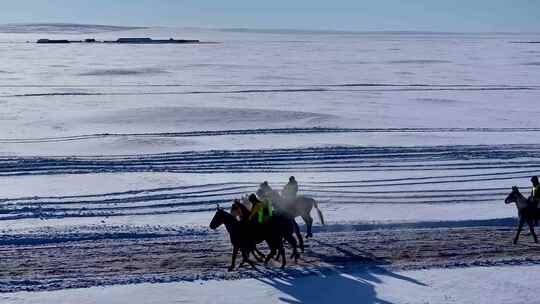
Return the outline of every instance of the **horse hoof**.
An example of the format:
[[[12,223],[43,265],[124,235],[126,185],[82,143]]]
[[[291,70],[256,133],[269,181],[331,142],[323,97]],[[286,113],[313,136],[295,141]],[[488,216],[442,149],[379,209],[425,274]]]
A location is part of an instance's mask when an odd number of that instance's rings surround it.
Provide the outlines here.
[[[234,267],[229,267],[228,270],[230,272],[232,272],[234,269]]]

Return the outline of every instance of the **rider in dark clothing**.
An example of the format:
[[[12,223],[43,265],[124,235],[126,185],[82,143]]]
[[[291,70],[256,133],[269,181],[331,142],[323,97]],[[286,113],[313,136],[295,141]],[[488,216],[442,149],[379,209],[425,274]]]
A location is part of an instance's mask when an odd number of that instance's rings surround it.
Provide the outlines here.
[[[537,208],[540,201],[540,185],[539,180],[537,176],[533,176],[531,179],[532,185],[531,196],[530,194],[529,201],[530,203]]]
[[[532,185],[531,194],[528,199],[530,205],[534,208],[538,208],[538,207],[540,200],[540,185],[539,180],[537,176],[532,176],[531,181]],[[534,225],[538,227],[539,222],[538,220],[534,220]]]

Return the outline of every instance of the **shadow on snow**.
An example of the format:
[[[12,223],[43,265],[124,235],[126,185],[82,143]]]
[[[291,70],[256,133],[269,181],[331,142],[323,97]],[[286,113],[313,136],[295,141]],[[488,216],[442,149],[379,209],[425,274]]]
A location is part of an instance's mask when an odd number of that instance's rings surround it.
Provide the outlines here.
[[[257,280],[272,287],[286,295],[279,298],[280,302],[289,303],[351,303],[376,304],[389,304],[393,303],[379,298],[376,291],[376,285],[384,283],[381,277],[385,276],[405,281],[411,284],[423,286],[427,285],[412,278],[395,273],[376,266],[361,271],[352,273],[342,273],[336,272],[325,275],[321,275],[305,277],[288,277],[258,278]]]

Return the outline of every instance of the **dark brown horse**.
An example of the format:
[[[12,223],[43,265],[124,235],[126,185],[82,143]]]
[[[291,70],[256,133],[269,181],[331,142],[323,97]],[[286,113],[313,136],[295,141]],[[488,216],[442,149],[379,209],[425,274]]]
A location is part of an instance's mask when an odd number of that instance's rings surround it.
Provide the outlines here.
[[[231,264],[228,270],[230,271],[234,270],[235,266],[236,256],[240,250],[243,258],[242,263],[247,262],[253,267],[256,265],[249,259],[249,252],[252,251],[255,246],[255,242],[253,237],[243,224],[239,222],[231,215],[218,206],[215,214],[210,224],[210,228],[216,230],[220,225],[225,225],[230,237],[231,244],[233,245],[233,250]]]
[[[534,221],[539,220],[540,218],[540,209],[539,209],[520,193],[519,189],[515,186],[512,186],[512,191],[505,200],[505,204],[515,203],[518,211],[519,223],[517,232],[513,242],[516,245],[523,227],[524,223],[528,224],[530,231],[535,243],[538,243],[538,239],[535,233],[534,228]]]
[[[276,209],[290,217],[295,218],[299,216],[304,220],[307,230],[306,238],[313,237],[312,230],[313,219],[310,214],[312,209],[315,208],[316,210],[322,225],[325,225],[323,215],[315,199],[305,196],[297,196],[296,200],[290,201],[286,200],[276,191],[271,188],[267,182],[263,182],[257,191],[257,196],[271,200]]]
[[[270,253],[265,260],[265,265],[279,252],[282,259],[281,267],[284,268],[286,264],[286,259],[283,244],[283,240],[291,236],[291,232],[287,230],[286,219],[279,217],[272,217],[272,220],[266,225],[259,225],[256,230],[251,223],[238,221],[233,215],[218,207],[216,212],[210,224],[210,229],[217,229],[220,225],[225,225],[230,237],[231,242],[233,246],[233,253],[229,272],[235,268],[235,261],[238,251],[242,252],[243,259],[242,264],[246,262],[255,267],[255,263],[249,259],[249,253],[255,250],[255,244],[265,241],[270,249]],[[296,253],[296,246],[292,248]]]

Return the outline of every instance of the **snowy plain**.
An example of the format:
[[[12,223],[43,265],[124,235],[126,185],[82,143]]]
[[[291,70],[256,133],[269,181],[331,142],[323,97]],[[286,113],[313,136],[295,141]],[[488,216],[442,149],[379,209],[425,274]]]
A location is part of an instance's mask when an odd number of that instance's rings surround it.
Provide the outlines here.
[[[63,26],[10,26],[0,32],[0,107],[0,228],[5,238],[50,228],[74,231],[90,226],[102,227],[125,225],[142,230],[158,226],[206,229],[217,203],[226,206],[233,198],[255,191],[258,183],[266,180],[279,189],[291,174],[299,179],[301,192],[317,198],[329,224],[374,225],[438,222],[442,225],[468,220],[505,226],[515,215],[515,208],[502,203],[512,184],[527,189],[529,176],[540,174],[540,112],[535,105],[540,96],[540,45],[511,42],[540,40],[540,34],[379,33],[272,32],[158,28],[128,29]],[[438,286],[417,296],[394,293],[405,288],[399,281],[383,281],[377,288],[389,303],[482,303],[472,291],[460,299],[457,286],[445,299]],[[41,38],[104,39],[139,37],[198,39],[218,43],[194,45],[116,45],[94,44],[40,45],[26,42]],[[254,286],[261,296],[257,301],[284,297],[283,292],[259,281],[202,282],[211,297],[224,294],[225,284]],[[90,300],[104,289],[7,295],[13,303],[68,297],[86,297]],[[443,271],[431,270],[410,273],[414,278],[430,280],[436,286],[444,280],[476,284],[465,269]],[[186,302],[193,302],[193,282],[176,285],[150,285],[140,291],[161,294],[157,289],[187,288]],[[490,283],[502,285],[522,269],[533,274],[537,266],[506,267],[509,276],[501,274]],[[513,290],[500,289],[500,303],[523,303],[527,299],[506,300]],[[129,293],[134,286],[108,288],[105,295]],[[289,302],[310,302],[308,298],[293,297]],[[477,272],[492,277],[493,268]],[[300,285],[310,285],[310,277],[300,279]],[[9,285],[9,275],[2,276],[2,284]]]
[[[479,304],[502,304],[535,303],[537,297],[534,291],[537,287],[536,281],[540,266],[517,266],[513,267],[476,267],[447,270],[443,269],[395,272],[390,272],[378,269],[355,273],[339,273],[328,275],[296,278],[286,277],[267,279],[252,279],[229,281],[202,281],[162,284],[147,284],[65,290],[42,293],[21,293],[0,295],[0,299],[5,303],[27,304],[74,303],[86,304],[103,303],[119,304],[128,303],[235,303],[371,303],[419,304],[423,303],[438,304],[446,303]]]

